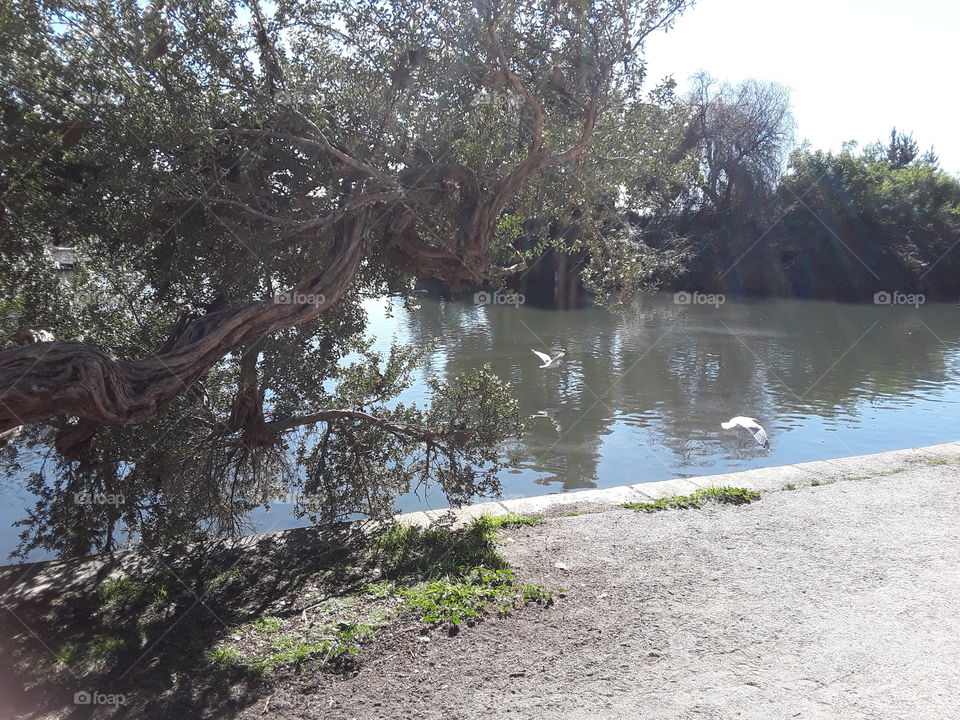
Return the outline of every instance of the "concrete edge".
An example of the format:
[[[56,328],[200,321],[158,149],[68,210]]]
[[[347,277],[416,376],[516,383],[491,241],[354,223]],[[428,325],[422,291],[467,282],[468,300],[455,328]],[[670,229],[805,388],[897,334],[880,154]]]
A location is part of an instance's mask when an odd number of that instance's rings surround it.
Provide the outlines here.
[[[860,479],[901,472],[916,467],[954,460],[960,461],[960,441],[937,445],[841,458],[754,469],[737,472],[635,484],[480,503],[451,509],[412,512],[396,516],[397,522],[426,527],[443,517],[457,527],[484,515],[500,516],[512,513],[527,515],[540,514],[580,506],[597,508],[615,506],[628,502],[645,502],[670,496],[689,494],[703,487],[731,486],[766,492],[784,490],[786,485],[809,486],[815,481],[825,483],[848,479]]]

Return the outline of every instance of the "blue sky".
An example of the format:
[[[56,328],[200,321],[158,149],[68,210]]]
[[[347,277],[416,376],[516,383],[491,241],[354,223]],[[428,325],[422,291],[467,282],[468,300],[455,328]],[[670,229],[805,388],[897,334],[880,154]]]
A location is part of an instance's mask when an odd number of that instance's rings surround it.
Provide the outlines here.
[[[839,150],[842,141],[857,140],[861,146],[889,135],[892,125],[912,133],[923,150],[934,144],[944,170],[960,176],[960,2],[956,0],[805,0],[700,0],[667,32],[648,39],[647,56],[651,80],[672,74],[685,90],[688,76],[702,69],[722,80],[737,82],[749,77],[782,83],[790,89],[798,142],[808,138],[816,148]]]

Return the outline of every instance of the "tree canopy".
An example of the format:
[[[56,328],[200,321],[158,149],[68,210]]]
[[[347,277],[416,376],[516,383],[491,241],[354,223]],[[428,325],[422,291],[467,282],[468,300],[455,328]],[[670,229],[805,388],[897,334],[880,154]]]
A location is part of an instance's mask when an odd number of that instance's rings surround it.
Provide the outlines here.
[[[8,468],[28,472],[41,501],[34,513],[70,530],[36,534],[29,541],[73,552],[108,546],[119,522],[151,542],[195,531],[212,518],[226,529],[245,511],[291,485],[308,490],[300,511],[331,519],[390,510],[390,497],[429,477],[456,502],[495,490],[499,443],[521,429],[507,389],[490,371],[435,383],[429,408],[404,407],[395,401],[419,354],[401,346],[378,356],[363,339],[363,298],[393,294],[409,297],[413,279],[431,278],[454,287],[500,279],[524,266],[525,249],[514,244],[518,217],[564,215],[585,196],[594,209],[637,174],[638,158],[611,158],[632,119],[672,108],[668,87],[657,97],[642,96],[644,38],[669,24],[689,4],[683,0],[566,2],[390,0],[386,2],[179,0],[144,3],[97,0],[22,1],[0,8],[3,131],[0,177],[0,282],[8,347],[0,353],[0,425]],[[133,500],[119,510],[67,501],[76,492],[124,493]],[[627,244],[584,231],[600,264],[630,250]],[[49,255],[50,245],[75,248],[77,268],[65,275]],[[42,328],[56,339],[23,344],[17,328]],[[641,161],[655,186],[656,162]],[[38,460],[53,445],[56,458]]]

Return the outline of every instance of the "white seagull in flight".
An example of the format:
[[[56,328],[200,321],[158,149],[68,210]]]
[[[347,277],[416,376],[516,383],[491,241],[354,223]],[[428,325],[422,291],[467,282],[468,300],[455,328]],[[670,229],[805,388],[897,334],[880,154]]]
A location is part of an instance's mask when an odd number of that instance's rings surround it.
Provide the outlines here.
[[[770,446],[766,432],[756,419],[743,416],[737,416],[726,422],[721,423],[721,427],[725,429],[731,429],[738,426],[745,428],[752,434],[758,443],[768,450]]]
[[[565,351],[561,351],[556,355],[552,357],[536,350],[531,351],[544,363],[539,367],[542,368],[555,367],[561,358],[565,355]]]

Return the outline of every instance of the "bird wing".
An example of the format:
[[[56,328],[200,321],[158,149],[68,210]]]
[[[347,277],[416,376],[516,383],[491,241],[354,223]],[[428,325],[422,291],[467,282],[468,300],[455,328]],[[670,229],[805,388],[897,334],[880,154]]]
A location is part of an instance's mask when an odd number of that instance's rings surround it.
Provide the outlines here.
[[[750,421],[750,419],[742,416],[738,416],[730,419],[729,421],[721,423],[721,427],[725,429],[731,429],[735,427],[740,426],[747,427],[747,425]]]
[[[756,419],[743,416],[737,416],[726,422],[721,423],[721,427],[725,429],[731,429],[737,426],[747,429],[754,437],[758,443],[765,446],[768,442],[768,437],[764,429]]]
[[[765,447],[768,445],[768,437],[763,427],[757,424],[754,429],[750,429],[757,442],[761,445]]]
[[[551,360],[550,356],[536,350],[531,350],[535,355],[540,358],[543,363],[549,363]]]

